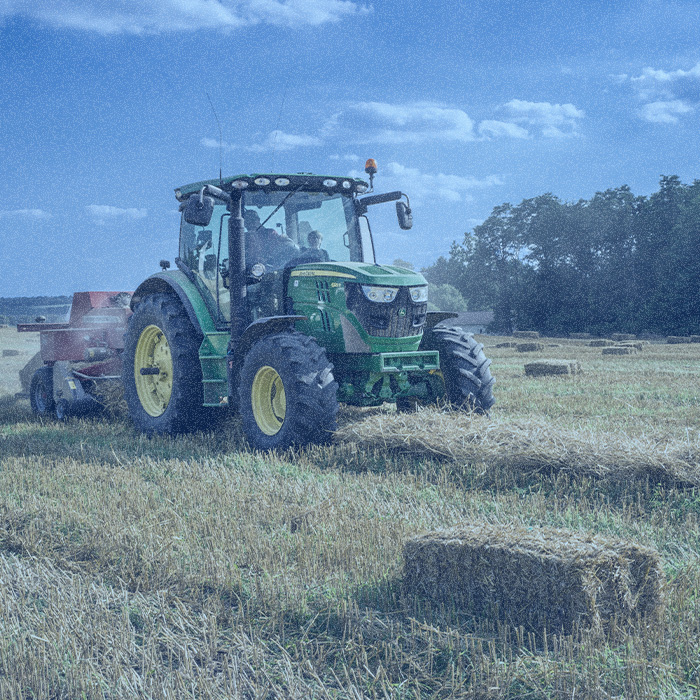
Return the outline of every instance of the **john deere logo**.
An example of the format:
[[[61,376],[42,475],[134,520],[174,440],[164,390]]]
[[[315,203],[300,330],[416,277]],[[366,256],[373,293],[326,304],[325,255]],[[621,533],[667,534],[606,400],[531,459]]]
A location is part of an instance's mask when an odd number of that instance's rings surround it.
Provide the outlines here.
[[[400,317],[404,317],[406,314],[406,310],[405,308],[401,308],[400,310],[399,308],[398,315]]]

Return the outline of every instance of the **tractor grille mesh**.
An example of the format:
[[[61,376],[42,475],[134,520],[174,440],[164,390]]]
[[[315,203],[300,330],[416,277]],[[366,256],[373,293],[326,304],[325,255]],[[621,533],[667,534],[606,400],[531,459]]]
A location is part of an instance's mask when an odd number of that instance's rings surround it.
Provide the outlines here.
[[[369,335],[376,337],[403,337],[420,335],[426,320],[427,303],[415,303],[411,300],[408,288],[404,287],[400,288],[394,301],[390,303],[382,303],[372,302],[366,298],[360,286],[356,284],[346,284],[348,307],[355,315]]]

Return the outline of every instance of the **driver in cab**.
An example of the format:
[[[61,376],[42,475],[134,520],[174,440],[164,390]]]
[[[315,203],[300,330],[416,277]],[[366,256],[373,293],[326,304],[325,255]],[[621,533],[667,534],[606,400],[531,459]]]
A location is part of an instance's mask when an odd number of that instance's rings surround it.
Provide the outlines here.
[[[298,250],[298,246],[286,235],[271,228],[264,227],[261,223],[260,216],[256,211],[249,209],[243,213],[244,224],[246,229],[246,261],[250,264],[261,262],[272,267],[278,267],[282,265]]]

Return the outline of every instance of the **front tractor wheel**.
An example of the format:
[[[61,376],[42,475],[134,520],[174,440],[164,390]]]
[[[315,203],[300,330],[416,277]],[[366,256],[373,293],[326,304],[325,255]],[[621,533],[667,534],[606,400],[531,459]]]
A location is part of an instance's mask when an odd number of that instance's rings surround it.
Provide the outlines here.
[[[169,295],[157,294],[148,297],[136,307],[127,327],[123,357],[123,373],[124,395],[132,419],[136,427],[146,433],[178,433],[196,429],[203,414],[202,377],[198,354],[201,338],[193,326],[179,301]]]
[[[440,355],[440,365],[445,387],[446,398],[456,407],[485,414],[495,402],[493,391],[494,380],[489,369],[492,360],[487,359],[483,351],[483,345],[474,340],[472,336],[458,327],[447,327],[437,326],[425,332],[420,349],[438,350]]]
[[[337,386],[332,373],[332,364],[328,361],[325,351],[313,339],[298,332],[289,332],[264,337],[253,345],[244,358],[239,384],[240,413],[245,434],[252,447],[262,450],[281,449],[313,443],[323,443],[328,441],[336,427],[337,401]]]

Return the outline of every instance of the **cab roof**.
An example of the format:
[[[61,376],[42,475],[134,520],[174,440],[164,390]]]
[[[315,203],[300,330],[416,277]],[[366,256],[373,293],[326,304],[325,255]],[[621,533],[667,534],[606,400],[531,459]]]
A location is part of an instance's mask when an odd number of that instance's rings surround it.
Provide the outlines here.
[[[308,173],[285,174],[281,173],[255,173],[230,176],[221,179],[216,178],[185,185],[176,189],[175,194],[178,201],[183,201],[206,185],[217,187],[229,193],[233,190],[272,191],[286,191],[299,189],[303,191],[322,192],[340,192],[346,194],[361,193],[367,191],[368,185],[364,180],[352,177],[342,177],[330,175],[317,175]]]

